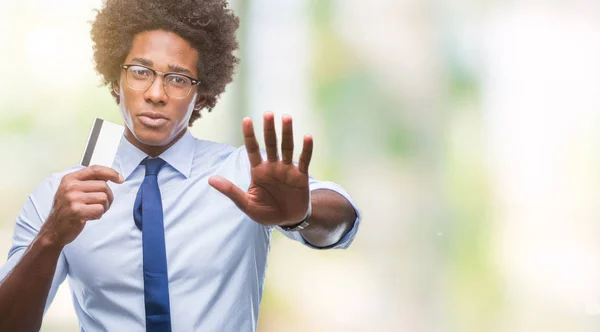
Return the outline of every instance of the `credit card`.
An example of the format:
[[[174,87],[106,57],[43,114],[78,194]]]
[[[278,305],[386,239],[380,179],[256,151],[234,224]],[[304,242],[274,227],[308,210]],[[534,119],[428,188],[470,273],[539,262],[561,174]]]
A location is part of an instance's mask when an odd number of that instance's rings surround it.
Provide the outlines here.
[[[98,118],[96,118],[93,124],[80,165],[86,166],[95,165],[100,165],[108,167],[112,167],[124,130],[124,126],[120,125]]]

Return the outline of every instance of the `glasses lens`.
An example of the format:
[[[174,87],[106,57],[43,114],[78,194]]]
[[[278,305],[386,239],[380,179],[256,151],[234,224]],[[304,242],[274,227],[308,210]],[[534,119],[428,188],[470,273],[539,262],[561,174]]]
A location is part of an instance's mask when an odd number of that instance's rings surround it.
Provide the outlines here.
[[[180,99],[185,98],[189,93],[191,89],[192,85],[192,81],[188,77],[180,75],[174,74],[170,74],[165,76],[165,90],[168,96],[173,98]]]
[[[127,82],[130,88],[137,90],[145,90],[149,88],[153,81],[154,77],[154,73],[150,70],[146,68],[139,66],[130,66],[127,70]]]

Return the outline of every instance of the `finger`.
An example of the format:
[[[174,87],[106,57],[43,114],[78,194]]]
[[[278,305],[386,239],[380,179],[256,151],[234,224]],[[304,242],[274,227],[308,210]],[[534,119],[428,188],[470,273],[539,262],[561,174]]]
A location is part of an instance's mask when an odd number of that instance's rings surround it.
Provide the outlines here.
[[[85,220],[96,220],[101,218],[105,211],[104,205],[100,204],[93,204],[91,205],[82,205],[79,209],[79,215]]]
[[[252,121],[249,117],[243,119],[243,126],[244,144],[245,144],[251,166],[254,167],[259,165],[262,163],[262,159],[258,143],[255,136]]]
[[[247,200],[245,192],[243,191],[228,180],[220,176],[211,176],[208,181],[211,186],[229,198],[235,203],[237,207],[245,213],[247,209]]]
[[[78,180],[84,181],[87,180],[96,180],[111,181],[117,183],[122,183],[124,180],[122,176],[117,172],[113,169],[105,166],[97,165],[93,165],[70,174],[72,177]]]
[[[277,143],[277,139],[275,127],[274,122],[274,114],[271,112],[266,112],[264,115],[264,137],[267,155],[267,161],[274,162],[279,160]]]
[[[103,205],[105,211],[107,211],[110,207],[111,203],[108,196],[105,192],[92,192],[88,193],[85,193],[82,198],[83,203],[84,203],[88,205],[99,204]]]
[[[303,148],[300,157],[298,165],[299,171],[305,174],[308,174],[308,170],[312,155],[313,149],[313,139],[311,135],[305,135],[304,137],[303,144]]]
[[[101,192],[106,193],[111,204],[114,198],[113,193],[109,186],[108,186],[107,182],[100,180],[91,180],[87,181],[82,181],[78,182],[79,188],[82,192],[88,193],[95,192]]]
[[[292,117],[289,115],[284,115],[282,118],[282,143],[281,147],[282,153],[282,161],[287,164],[291,164],[293,159],[293,153],[294,147],[293,136]]]

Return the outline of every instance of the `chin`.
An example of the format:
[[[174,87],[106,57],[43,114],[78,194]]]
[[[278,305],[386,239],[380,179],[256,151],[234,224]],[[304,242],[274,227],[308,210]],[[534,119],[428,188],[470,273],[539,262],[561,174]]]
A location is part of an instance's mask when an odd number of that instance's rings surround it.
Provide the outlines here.
[[[152,146],[164,146],[169,144],[172,139],[169,134],[170,134],[171,129],[167,126],[160,128],[149,128],[139,123],[134,129],[136,139],[141,143],[145,145]]]

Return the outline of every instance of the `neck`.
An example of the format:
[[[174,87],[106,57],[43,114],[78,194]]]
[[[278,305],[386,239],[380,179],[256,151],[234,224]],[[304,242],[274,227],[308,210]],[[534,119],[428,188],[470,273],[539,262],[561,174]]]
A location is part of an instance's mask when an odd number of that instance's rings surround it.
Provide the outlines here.
[[[166,145],[162,146],[158,146],[148,145],[141,142],[136,138],[130,130],[126,126],[125,131],[125,137],[130,143],[149,156],[154,158],[160,155],[174,144],[183,137],[187,130],[187,127],[179,133],[171,142]]]

